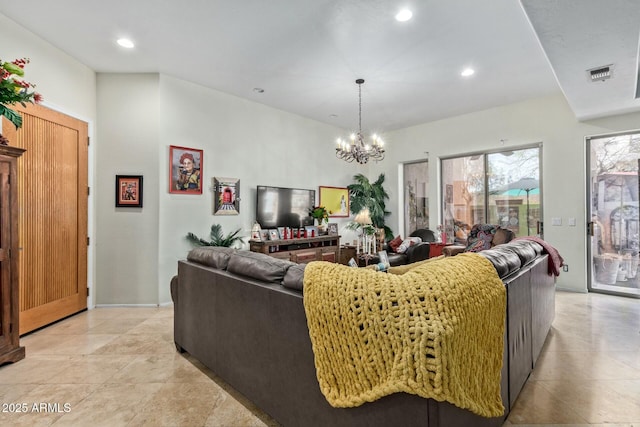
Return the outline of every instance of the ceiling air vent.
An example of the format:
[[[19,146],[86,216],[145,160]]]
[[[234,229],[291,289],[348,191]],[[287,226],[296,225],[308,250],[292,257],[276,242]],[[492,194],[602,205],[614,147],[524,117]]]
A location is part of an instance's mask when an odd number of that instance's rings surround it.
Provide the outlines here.
[[[612,71],[613,67],[610,63],[610,65],[603,66],[587,70],[588,77],[591,82],[604,81],[612,77]]]

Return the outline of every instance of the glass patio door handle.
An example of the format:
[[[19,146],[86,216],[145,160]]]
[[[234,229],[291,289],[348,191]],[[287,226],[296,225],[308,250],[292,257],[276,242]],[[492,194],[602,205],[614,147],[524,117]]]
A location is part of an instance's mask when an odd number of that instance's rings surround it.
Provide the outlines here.
[[[544,227],[543,226],[543,221],[537,221],[536,224],[536,234],[540,236],[542,236]]]
[[[594,222],[591,222],[587,223],[587,235],[593,237],[594,235]]]

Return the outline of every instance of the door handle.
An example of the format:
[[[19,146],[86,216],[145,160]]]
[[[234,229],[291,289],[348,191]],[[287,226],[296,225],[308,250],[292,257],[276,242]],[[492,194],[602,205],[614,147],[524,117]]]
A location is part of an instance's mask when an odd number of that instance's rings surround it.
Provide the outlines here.
[[[587,235],[591,236],[592,238],[594,235],[594,222],[588,222],[587,225]]]

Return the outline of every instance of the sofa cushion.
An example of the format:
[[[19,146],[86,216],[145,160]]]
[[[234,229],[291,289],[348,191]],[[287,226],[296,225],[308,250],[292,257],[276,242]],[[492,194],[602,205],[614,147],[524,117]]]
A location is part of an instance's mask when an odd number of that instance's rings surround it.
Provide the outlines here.
[[[271,283],[281,284],[288,269],[296,264],[292,262],[275,258],[265,254],[247,251],[238,251],[231,255],[228,262],[227,271],[259,280]]]
[[[520,259],[522,265],[525,265],[534,260],[538,256],[540,255],[541,251],[537,251],[534,245],[541,247],[538,243],[522,240],[505,244],[505,247],[514,252]]]
[[[296,264],[288,268],[283,280],[282,285],[287,288],[302,291],[303,289],[304,272],[307,264]]]
[[[521,238],[518,238],[509,242],[509,246],[515,245],[516,246],[527,246],[534,250],[537,255],[541,255],[544,251],[544,249],[542,245],[535,241],[531,240],[529,240],[525,237]]]
[[[519,256],[513,251],[504,246],[499,246],[479,252],[477,253],[482,256],[483,256],[492,262],[500,278],[502,278],[521,267],[521,262]]]
[[[235,248],[207,246],[193,248],[187,255],[187,260],[220,269],[226,269],[231,255],[237,252]]]

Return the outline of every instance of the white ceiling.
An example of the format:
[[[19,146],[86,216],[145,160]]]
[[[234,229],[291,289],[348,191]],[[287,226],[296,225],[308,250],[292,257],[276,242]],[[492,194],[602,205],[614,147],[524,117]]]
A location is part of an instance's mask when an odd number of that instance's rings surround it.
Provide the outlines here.
[[[635,99],[636,87],[640,0],[522,0],[524,8],[518,0],[438,0],[185,0],[179,1],[157,0],[0,0],[0,12],[96,71],[101,72],[159,72],[346,129],[357,127],[358,93],[355,78],[363,78],[363,129],[383,132],[562,91],[579,119],[640,110],[640,103]],[[606,82],[588,83],[585,70],[604,64],[614,64],[614,77]],[[413,19],[405,23],[396,22],[393,15],[404,6],[413,10]],[[132,51],[116,46],[115,38],[127,36],[137,44]],[[469,65],[477,71],[471,78],[462,78],[459,73]],[[264,88],[264,93],[255,93],[255,87]]]

